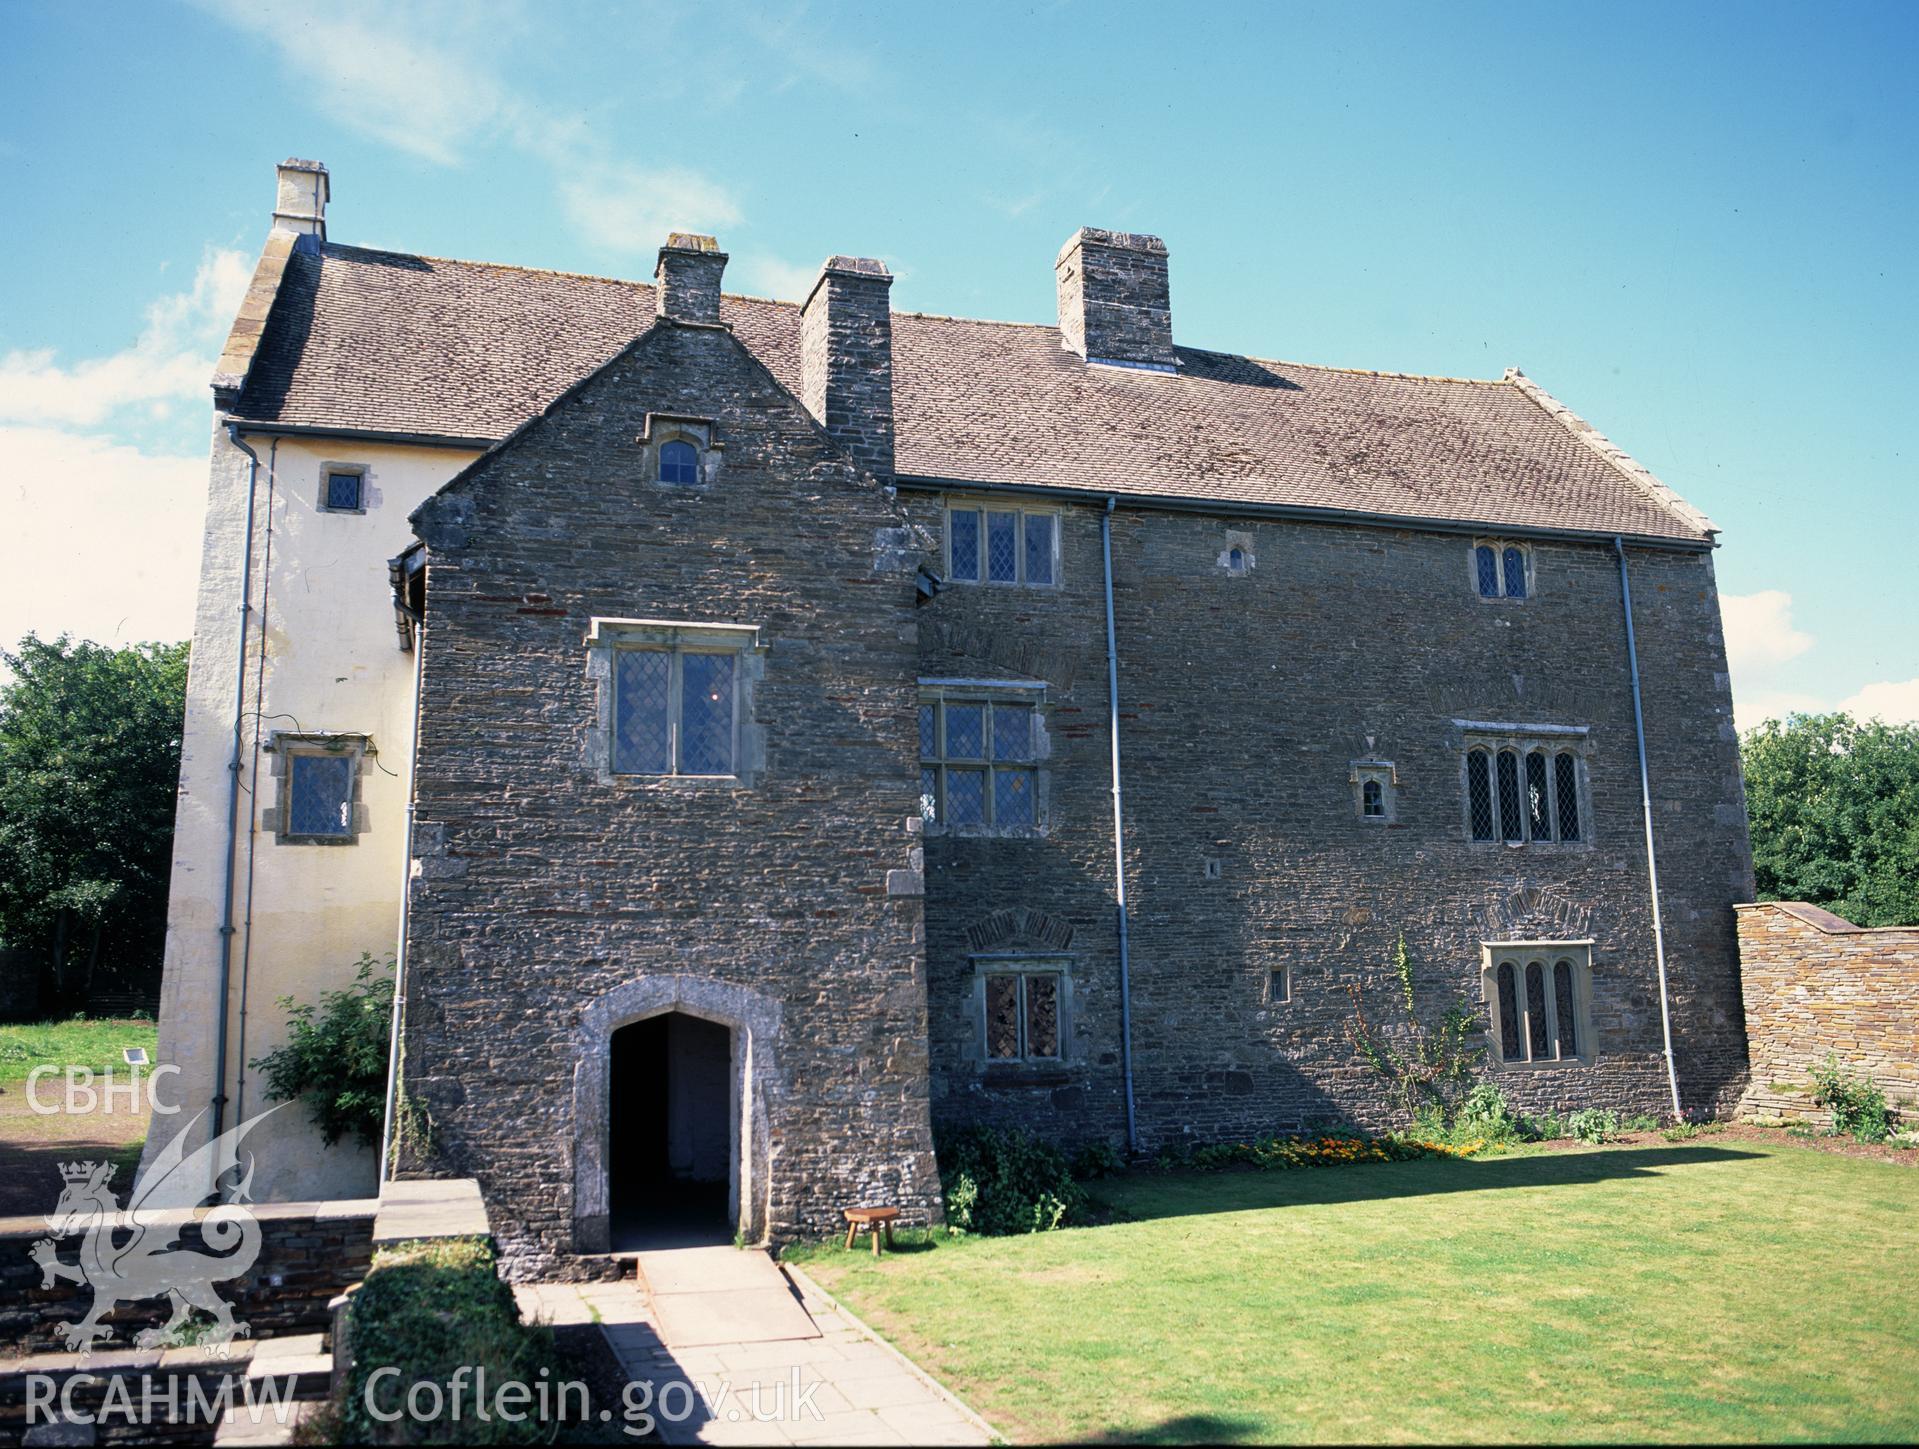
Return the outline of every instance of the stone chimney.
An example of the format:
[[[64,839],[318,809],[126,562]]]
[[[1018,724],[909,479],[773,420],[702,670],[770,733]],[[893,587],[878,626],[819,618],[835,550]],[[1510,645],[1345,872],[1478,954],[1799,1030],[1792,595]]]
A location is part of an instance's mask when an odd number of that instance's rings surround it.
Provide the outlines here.
[[[273,225],[275,231],[313,237],[322,242],[326,240],[325,212],[330,193],[328,169],[318,161],[290,158],[277,166],[277,189]]]
[[[657,315],[678,322],[713,325],[720,324],[721,281],[728,258],[713,236],[674,232],[660,250],[656,269]]]
[[[880,261],[835,255],[826,261],[801,311],[802,401],[829,433],[864,469],[890,485],[895,463],[890,298],[891,275]]]
[[[1171,331],[1167,248],[1158,237],[1083,227],[1068,240],[1056,259],[1058,314],[1063,346],[1090,361],[1170,372],[1177,367]]]

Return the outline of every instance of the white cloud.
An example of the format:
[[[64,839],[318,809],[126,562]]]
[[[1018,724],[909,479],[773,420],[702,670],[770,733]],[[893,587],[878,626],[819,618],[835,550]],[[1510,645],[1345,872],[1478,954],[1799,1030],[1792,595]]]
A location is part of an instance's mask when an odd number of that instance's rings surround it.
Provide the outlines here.
[[[250,280],[250,263],[243,252],[210,248],[204,255],[190,290],[157,300],[148,309],[144,327],[134,345],[109,356],[61,367],[51,350],[13,351],[0,358],[0,420],[83,426],[98,425],[125,408],[146,404],[150,416],[163,416],[169,401],[205,397],[221,341]]]
[[[63,632],[113,645],[151,639],[178,640],[191,635],[207,476],[205,457],[155,455],[111,440],[48,428],[0,426],[0,511],[9,521],[0,534],[0,644],[11,649],[30,629],[49,639]]]
[[[732,266],[742,278],[742,289],[751,294],[766,296],[781,300],[803,302],[819,274],[820,264],[796,264],[769,253],[754,253],[738,257]]]
[[[1813,636],[1798,629],[1791,620],[1792,596],[1783,590],[1764,590],[1749,595],[1721,594],[1721,606],[1729,665],[1736,674],[1769,669],[1804,654],[1815,643]]]
[[[1919,723],[1919,677],[1902,681],[1887,681],[1870,684],[1840,703],[1839,707],[1861,721],[1879,717],[1890,724]]]
[[[403,10],[362,0],[325,7],[289,4],[284,0],[195,0],[203,10],[277,49],[283,65],[319,111],[348,128],[438,165],[459,166],[476,144],[499,141],[546,165],[566,217],[585,240],[606,252],[650,253],[673,228],[714,231],[740,221],[740,210],[728,190],[694,170],[637,163],[611,153],[599,128],[582,119],[551,113],[504,83],[495,60],[521,31],[517,8],[508,1],[416,5]]]

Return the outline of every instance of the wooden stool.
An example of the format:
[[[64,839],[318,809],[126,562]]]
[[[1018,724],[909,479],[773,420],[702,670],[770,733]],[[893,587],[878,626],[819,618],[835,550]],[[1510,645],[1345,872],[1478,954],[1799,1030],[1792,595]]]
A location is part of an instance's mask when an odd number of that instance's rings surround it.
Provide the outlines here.
[[[868,1206],[844,1209],[844,1217],[848,1224],[848,1230],[845,1247],[849,1250],[853,1248],[857,1234],[863,1227],[867,1230],[872,1242],[873,1252],[876,1257],[882,1254],[882,1234],[887,1247],[893,1246],[892,1223],[901,1215],[897,1207]]]

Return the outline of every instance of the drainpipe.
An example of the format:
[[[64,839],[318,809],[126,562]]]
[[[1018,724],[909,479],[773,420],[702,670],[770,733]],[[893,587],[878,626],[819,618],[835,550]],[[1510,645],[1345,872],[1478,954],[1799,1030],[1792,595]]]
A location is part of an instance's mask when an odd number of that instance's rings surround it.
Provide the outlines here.
[[[1651,800],[1641,690],[1627,561],[1621,536],[1615,535],[1615,548],[1618,561],[1633,704],[1642,797],[1642,805],[1665,1059],[1675,1120],[1684,1120],[1673,1049],[1666,960],[1654,839],[1653,809]]]
[[[1109,494],[1101,521],[1109,701],[1109,720],[1115,852],[1115,873],[1121,997],[1121,1053],[1125,1100],[1128,1152],[1139,1152],[1132,1061],[1128,909],[1124,863],[1124,833],[1111,536],[1111,522],[1117,498]]]
[[[228,766],[229,782],[222,915],[218,931],[220,947],[213,1093],[210,1101],[211,1137],[217,1139],[223,1131],[228,1033],[228,1003],[232,957],[233,919],[236,885],[236,859],[245,713],[245,671],[249,620],[253,538],[259,457],[242,439],[238,423],[230,419],[225,423],[230,442],[250,459],[245,526],[234,695],[233,744]]]
[[[415,686],[412,739],[409,750],[401,897],[395,964],[395,982],[390,1026],[389,1057],[380,1159],[379,1182],[382,1189],[389,1180],[397,1099],[406,961],[409,929],[411,883],[417,798],[417,763],[420,729],[426,624],[423,616],[414,620]]]

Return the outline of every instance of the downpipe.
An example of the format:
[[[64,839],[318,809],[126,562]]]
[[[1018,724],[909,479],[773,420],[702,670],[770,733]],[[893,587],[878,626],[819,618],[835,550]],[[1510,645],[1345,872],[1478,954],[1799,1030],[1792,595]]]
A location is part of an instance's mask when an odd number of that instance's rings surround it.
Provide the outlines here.
[[[1128,1152],[1139,1152],[1136,1114],[1131,1024],[1129,939],[1129,914],[1124,864],[1124,828],[1111,533],[1111,522],[1117,498],[1109,494],[1101,522],[1111,753],[1111,791],[1113,800],[1116,902],[1119,954],[1121,1013],[1121,1052]]]
[[[229,780],[222,914],[218,931],[220,951],[217,995],[217,1016],[213,1092],[210,1101],[211,1138],[217,1139],[223,1131],[228,1045],[228,1024],[237,868],[238,825],[244,733],[247,641],[251,611],[251,583],[258,474],[261,466],[257,453],[242,439],[239,424],[229,418],[226,427],[230,443],[249,458],[249,468],[235,673],[232,748],[227,768]]]
[[[389,1035],[389,1058],[380,1154],[379,1184],[382,1188],[391,1180],[403,1013],[405,1002],[406,959],[409,935],[411,887],[417,801],[417,767],[423,705],[422,694],[426,632],[424,616],[414,620],[415,694],[412,736],[408,757],[407,799],[403,833],[404,856],[401,876],[402,892],[396,948],[394,988]]]
[[[1673,1047],[1667,969],[1654,836],[1654,823],[1639,671],[1628,567],[1622,537],[1614,535],[1622,595],[1642,798],[1642,807],[1661,1013],[1663,1044],[1674,1119],[1684,1121]]]

